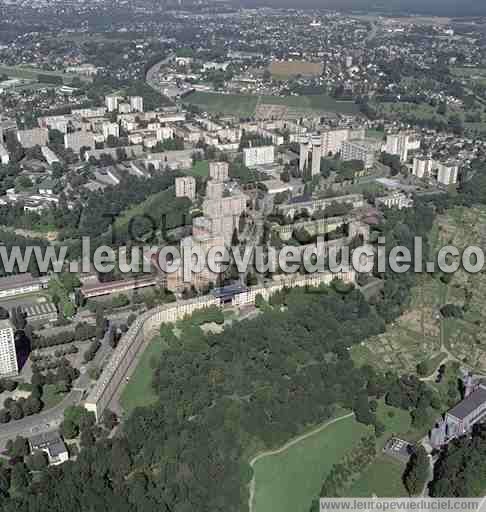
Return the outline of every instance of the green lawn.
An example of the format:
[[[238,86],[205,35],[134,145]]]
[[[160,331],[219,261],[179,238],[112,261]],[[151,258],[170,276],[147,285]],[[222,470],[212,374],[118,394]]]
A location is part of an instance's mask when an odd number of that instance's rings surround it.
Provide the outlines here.
[[[44,404],[44,409],[48,409],[53,407],[60,403],[66,395],[65,393],[56,393],[56,385],[52,384],[49,384],[43,387],[42,401]]]
[[[226,113],[249,117],[247,116],[254,116],[259,96],[253,95],[222,94],[201,92],[195,92],[183,98],[185,102],[199,107],[210,112]],[[260,96],[260,104],[265,105],[282,105],[297,109],[346,113],[358,113],[358,106],[352,102],[338,101],[327,95],[309,95],[307,96],[289,96],[285,97],[271,96]]]
[[[379,497],[404,497],[408,495],[402,481],[402,476],[406,465],[383,454],[379,456],[373,463],[364,470],[360,478],[353,483],[347,493],[348,497],[369,497],[376,495]]]
[[[209,162],[206,160],[202,160],[200,161],[196,161],[191,169],[181,171],[185,174],[188,175],[195,177],[207,177],[209,174]]]
[[[280,454],[266,456],[256,462],[254,466],[255,485],[254,512],[308,512],[313,499],[318,495],[325,477],[332,467],[336,463],[357,444],[362,436],[368,434],[370,429],[355,421],[354,417],[348,417],[334,424],[290,447]]]
[[[150,364],[152,357],[158,359],[166,347],[161,337],[155,337],[146,348],[143,353],[137,367],[123,391],[120,400],[121,404],[124,410],[127,414],[131,413],[136,407],[149,405],[153,403],[157,400],[157,396],[152,387],[152,379],[154,370]]]
[[[284,105],[293,108],[305,110],[324,111],[330,112],[347,113],[351,114],[359,111],[358,106],[351,101],[337,101],[333,98],[327,95],[308,95],[306,96],[289,96],[285,97],[271,96],[261,96],[260,98],[261,104],[280,105]]]
[[[0,74],[4,74],[10,77],[33,79],[37,80],[39,75],[52,76],[61,77],[65,83],[70,83],[74,77],[78,75],[64,73],[61,71],[46,71],[39,68],[34,67],[30,66],[12,66],[0,65]],[[85,80],[85,78],[80,76],[81,80]]]
[[[194,92],[184,98],[184,102],[197,106],[207,111],[216,113],[217,112],[238,115],[249,117],[254,115],[257,102],[257,96],[228,94],[223,94],[200,92]]]

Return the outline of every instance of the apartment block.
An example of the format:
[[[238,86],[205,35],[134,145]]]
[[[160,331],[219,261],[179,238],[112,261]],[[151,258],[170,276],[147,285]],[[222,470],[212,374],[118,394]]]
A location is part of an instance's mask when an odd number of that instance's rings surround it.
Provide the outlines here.
[[[343,161],[358,160],[362,161],[365,169],[371,168],[374,164],[377,150],[376,143],[370,142],[368,140],[361,139],[357,140],[351,140],[343,142],[341,156]]]
[[[228,179],[229,169],[229,164],[226,162],[209,162],[209,176],[213,181],[220,182],[224,181]]]
[[[259,165],[264,165],[273,164],[275,156],[274,150],[274,146],[261,146],[257,147],[243,148],[244,165],[248,167],[253,167]]]
[[[14,332],[13,326],[8,319],[0,320],[0,376],[5,377],[18,375],[18,365],[15,345]]]
[[[176,197],[186,197],[190,199],[190,200],[194,200],[196,196],[196,181],[194,177],[187,176],[185,177],[178,177],[175,179],[176,193]]]
[[[48,128],[32,128],[34,129],[22,130],[17,131],[17,137],[19,142],[23,148],[31,148],[37,146],[44,146],[48,144]]]
[[[64,135],[64,144],[66,149],[72,149],[76,153],[80,152],[81,148],[86,147],[91,149],[95,148],[95,139],[92,133],[87,132],[83,131],[78,131],[71,133]]]

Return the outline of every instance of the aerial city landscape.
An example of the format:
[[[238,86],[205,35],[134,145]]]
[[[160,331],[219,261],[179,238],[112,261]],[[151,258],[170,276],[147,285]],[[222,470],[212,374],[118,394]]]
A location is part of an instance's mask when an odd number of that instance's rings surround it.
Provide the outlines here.
[[[468,1],[458,13],[451,2],[393,2],[381,8],[363,0],[306,5],[210,0],[37,0],[32,2],[0,0],[0,507],[1,511],[318,512],[326,498],[478,498],[486,496],[486,202],[486,8]]]

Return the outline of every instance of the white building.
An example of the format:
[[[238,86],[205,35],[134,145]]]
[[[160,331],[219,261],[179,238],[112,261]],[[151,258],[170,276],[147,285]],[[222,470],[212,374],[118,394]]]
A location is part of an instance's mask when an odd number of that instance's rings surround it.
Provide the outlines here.
[[[10,159],[9,154],[5,147],[1,144],[0,145],[0,162],[2,165],[6,165],[9,163]]]
[[[76,131],[76,132],[65,134],[64,139],[64,144],[66,149],[71,148],[75,153],[79,153],[82,147],[92,148],[91,149],[95,148],[95,140],[93,134],[88,132],[82,131]]]
[[[0,320],[0,376],[5,377],[18,375],[18,367],[16,351],[15,347],[14,330],[12,325],[8,319]]]
[[[422,178],[430,176],[432,172],[433,166],[433,159],[426,157],[417,157],[413,159],[412,174],[418,177],[418,178]]]
[[[185,177],[178,177],[175,179],[176,193],[176,197],[186,197],[190,199],[190,200],[194,200],[196,196],[196,181],[194,177],[187,176]]]
[[[110,135],[114,137],[119,138],[119,125],[116,123],[104,122],[102,128],[103,132],[103,136],[105,140],[106,141]]]
[[[134,97],[130,97],[130,102],[131,110],[134,112],[143,112],[143,98],[139,96],[132,96]]]
[[[34,129],[22,130],[17,131],[17,137],[20,144],[25,148],[31,148],[37,145],[39,146],[43,146],[47,145],[49,137],[48,136],[48,128],[32,128]]]
[[[457,182],[459,166],[455,163],[437,163],[437,179],[438,183],[445,185],[456,184]]]
[[[244,164],[245,166],[250,167],[261,165],[266,165],[274,163],[274,146],[261,146],[257,147],[243,148]]]
[[[38,451],[42,451],[47,453],[49,465],[57,465],[69,460],[69,455],[67,449],[59,434],[55,431],[43,432],[32,437],[28,440],[32,454]]]
[[[409,208],[413,206],[413,200],[403,193],[396,192],[386,196],[375,198],[375,207],[383,207],[390,208],[395,207],[399,209],[405,208]]]
[[[105,104],[108,111],[108,112],[112,112],[117,110],[118,108],[119,97],[115,96],[106,96],[105,99]]]
[[[420,140],[414,132],[403,131],[395,134],[388,134],[386,138],[386,142],[384,147],[384,151],[389,154],[399,156],[402,163],[408,160],[409,151],[415,151],[420,149]]]
[[[48,147],[47,146],[43,146],[42,148],[41,146],[41,152],[46,161],[50,166],[54,163],[60,163],[60,161],[56,154]]]
[[[228,177],[229,169],[229,164],[226,162],[209,162],[209,177],[213,180],[219,182],[225,181]]]
[[[363,162],[365,169],[371,168],[374,164],[377,149],[375,144],[366,140],[350,140],[344,142],[342,146],[342,160],[344,161],[359,160]]]
[[[162,141],[164,140],[173,138],[174,133],[172,128],[170,127],[157,127],[156,130],[156,137],[157,141]]]

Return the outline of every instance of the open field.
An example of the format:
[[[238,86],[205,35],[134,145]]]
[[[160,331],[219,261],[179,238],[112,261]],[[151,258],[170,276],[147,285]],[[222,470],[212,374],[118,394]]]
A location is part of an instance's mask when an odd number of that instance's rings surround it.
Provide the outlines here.
[[[198,177],[207,177],[209,174],[209,162],[206,160],[202,160],[200,161],[196,161],[191,169],[183,170],[182,172],[187,175],[189,176]]]
[[[300,61],[285,61],[283,62],[272,62],[269,67],[269,70],[274,78],[281,78],[285,79],[299,75],[306,77],[310,77],[321,76],[323,69],[323,64],[319,63]]]
[[[161,337],[155,337],[146,348],[142,355],[138,365],[124,389],[121,396],[120,401],[125,413],[130,414],[136,407],[149,405],[153,403],[157,400],[157,396],[152,387],[153,368],[151,366],[151,358],[158,359],[166,347]]]
[[[197,106],[210,112],[217,113],[217,112],[249,117],[254,115],[257,103],[257,96],[245,95],[223,94],[200,92],[194,92],[184,98],[184,102]]]
[[[271,512],[275,510],[282,512],[308,512],[312,501],[319,493],[323,480],[332,467],[336,463],[357,444],[362,436],[369,433],[369,429],[356,421],[353,417],[348,417],[328,426],[315,434],[293,445],[281,453],[264,457],[257,461],[254,466],[255,484],[255,492],[253,512]]]
[[[34,67],[30,66],[12,66],[0,65],[0,74],[4,74],[10,77],[33,79],[37,80],[39,75],[51,76],[54,77],[59,77],[63,79],[64,83],[70,83],[77,75],[64,73],[60,71],[46,71],[39,68]],[[80,79],[86,79],[80,76],[79,76]]]
[[[359,441],[362,436],[371,433],[371,429],[356,422],[352,416],[332,424],[307,438],[294,444],[280,453],[263,457],[254,464],[255,484],[255,496],[253,512],[266,512],[275,510],[308,512],[313,497],[317,496],[324,479],[334,464],[341,462],[343,458]],[[414,438],[409,413],[403,410],[388,406],[380,399],[376,415],[385,427],[385,433],[376,441],[377,457],[350,485],[343,493],[348,496],[371,496],[374,492],[380,496],[405,496],[406,492],[402,484],[403,464],[383,454],[382,449],[387,439],[393,435],[402,435],[408,438]]]
[[[194,92],[184,98],[184,102],[197,106],[210,112],[215,112],[231,114],[245,117],[249,117],[255,115],[257,103],[261,106],[266,105],[271,105],[282,106],[305,111],[313,110],[315,111],[345,113],[354,113],[358,112],[358,106],[351,102],[340,102],[326,95],[290,96],[284,97],[270,96],[243,95],[210,93],[200,92]]]

